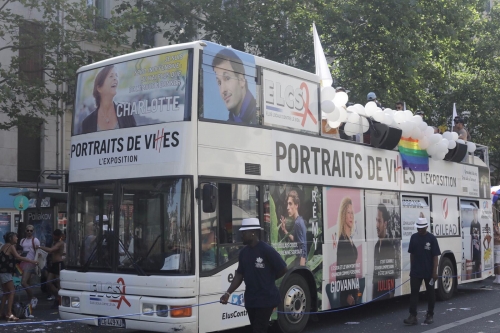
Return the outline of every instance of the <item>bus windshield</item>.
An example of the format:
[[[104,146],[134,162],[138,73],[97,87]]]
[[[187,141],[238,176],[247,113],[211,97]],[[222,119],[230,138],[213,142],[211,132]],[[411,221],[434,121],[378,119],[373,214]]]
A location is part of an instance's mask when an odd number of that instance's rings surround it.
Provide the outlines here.
[[[191,200],[192,192],[191,180],[187,178],[152,178],[148,179],[111,181],[95,183],[73,183],[71,191],[70,215],[73,221],[77,222],[77,227],[71,228],[69,236],[68,265],[83,270],[129,273],[141,275],[160,274],[183,274],[192,273],[192,204]]]

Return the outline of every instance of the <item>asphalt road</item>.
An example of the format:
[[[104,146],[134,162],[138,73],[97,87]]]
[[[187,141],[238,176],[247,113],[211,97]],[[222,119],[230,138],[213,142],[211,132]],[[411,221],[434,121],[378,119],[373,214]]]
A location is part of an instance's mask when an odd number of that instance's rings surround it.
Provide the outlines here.
[[[419,325],[413,326],[404,326],[403,321],[408,315],[409,297],[405,296],[396,299],[368,304],[355,309],[346,310],[333,313],[322,313],[317,316],[317,321],[310,321],[305,331],[306,333],[345,332],[367,333],[376,332],[394,332],[437,333],[441,332],[466,333],[476,332],[489,333],[495,333],[500,332],[500,309],[498,301],[500,294],[500,285],[492,285],[492,277],[484,281],[460,286],[453,299],[447,302],[436,302],[434,324],[430,325],[421,324],[426,311],[425,297],[421,297],[419,305]],[[142,331],[92,327],[78,323],[58,323],[58,311],[50,309],[51,302],[40,298],[39,303],[34,312],[35,318],[22,320],[18,325],[9,325],[4,321],[0,323],[0,332],[20,333],[27,332],[66,332],[70,333],[105,332],[138,333]],[[248,328],[226,331],[226,333],[237,333],[249,332]],[[276,331],[272,326],[268,332],[272,333]]]

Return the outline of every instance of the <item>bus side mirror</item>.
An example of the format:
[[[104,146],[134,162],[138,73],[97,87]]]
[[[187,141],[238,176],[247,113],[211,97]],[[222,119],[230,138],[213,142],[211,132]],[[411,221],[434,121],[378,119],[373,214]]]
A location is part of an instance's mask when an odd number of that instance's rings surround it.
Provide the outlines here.
[[[216,184],[206,184],[203,186],[202,195],[202,208],[204,213],[212,213],[216,211],[217,197],[217,189],[215,185]]]

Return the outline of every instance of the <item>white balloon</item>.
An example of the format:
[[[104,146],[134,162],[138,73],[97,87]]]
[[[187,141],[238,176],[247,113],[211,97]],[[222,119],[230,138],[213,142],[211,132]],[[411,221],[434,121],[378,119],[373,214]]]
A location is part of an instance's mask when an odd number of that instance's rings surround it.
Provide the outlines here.
[[[448,140],[444,139],[443,139],[437,144],[439,149],[438,148],[438,152],[447,152],[448,150]]]
[[[445,152],[441,152],[438,154],[439,160],[443,160],[447,153],[447,151]]]
[[[456,142],[461,144],[465,144],[465,141],[461,139],[457,139],[459,140],[456,140]]]
[[[441,134],[434,134],[430,136],[430,140],[431,144],[436,144],[441,141],[442,137]]]
[[[473,153],[476,149],[477,148],[475,143],[471,142],[467,142],[467,146],[468,150],[469,153]]]
[[[332,112],[334,111],[336,106],[335,105],[332,100],[323,100],[321,103],[321,110],[325,113],[327,114]]]
[[[425,131],[425,130],[428,126],[426,122],[423,122],[419,124],[419,127],[422,132]]]
[[[452,132],[452,137],[453,135],[452,140],[457,141],[459,137],[458,133],[454,132]]]
[[[392,115],[387,113],[385,113],[384,120],[384,124],[391,125],[394,120]]]
[[[345,134],[349,136],[354,136],[352,135],[358,134],[359,125],[348,122],[348,123],[345,124],[344,129]]]
[[[418,126],[414,126],[413,130],[412,131],[411,137],[418,140],[422,137],[422,132],[420,130]]]
[[[344,106],[348,101],[348,97],[347,93],[341,91],[341,92],[336,93],[333,99],[333,102],[338,106]]]
[[[453,135],[452,134],[451,132],[447,131],[446,130],[443,134],[443,137],[448,140],[452,140]]]
[[[338,121],[343,122],[345,122],[347,119],[348,114],[347,113],[346,109],[343,107],[339,107],[341,108],[338,108],[340,113],[340,117],[339,117]]]
[[[328,100],[332,101],[334,98],[336,94],[336,90],[333,87],[329,86],[327,87],[322,88],[321,93],[321,101],[325,101]]]
[[[420,148],[422,149],[426,149],[428,148],[430,143],[428,138],[424,136],[423,137],[419,139],[418,143]]]
[[[432,142],[430,142],[428,147],[427,150],[428,155],[433,156],[437,152],[438,148],[436,144],[432,144]]]
[[[347,111],[354,113],[358,113],[358,111],[356,107],[354,106],[349,106],[348,108],[347,106]]]
[[[334,104],[334,109],[333,111],[329,113],[325,113],[327,121],[338,121],[340,116],[340,108],[335,107],[335,105]]]
[[[418,125],[423,122],[422,117],[419,115],[415,115],[412,117],[412,121],[416,124]]]
[[[405,116],[403,111],[397,111],[399,112],[395,112],[394,117],[395,122],[397,123],[401,123],[405,121]]]
[[[348,123],[352,123],[358,125],[360,117],[357,113],[352,113],[348,115],[347,121]]]
[[[393,117],[396,111],[391,109],[386,109],[388,108],[384,109],[384,112],[391,115]]]
[[[370,128],[369,129],[369,124],[368,120],[364,117],[360,117],[361,119],[361,121],[363,129],[363,133],[368,132]]]
[[[383,122],[385,118],[385,113],[382,111],[377,110],[373,115],[374,120],[376,120],[378,122]]]
[[[377,104],[375,102],[371,101],[372,102],[368,102],[365,106],[365,112],[367,116],[372,116],[374,112],[375,112],[377,108]]]
[[[399,124],[402,131],[402,136],[406,138],[410,137],[412,133],[413,128],[411,123],[406,121],[403,122]]]
[[[434,129],[432,127],[428,126],[425,130],[424,132],[425,136],[429,137],[433,135],[434,133]]]
[[[405,120],[407,121],[411,121],[412,117],[413,119],[413,115],[412,111],[408,110],[407,110],[403,111],[403,112],[405,116]]]
[[[456,146],[456,141],[452,140],[449,140],[448,150],[449,149],[454,149]]]
[[[355,104],[353,107],[355,108],[357,113],[361,115],[366,115],[365,108],[363,105],[359,104]]]

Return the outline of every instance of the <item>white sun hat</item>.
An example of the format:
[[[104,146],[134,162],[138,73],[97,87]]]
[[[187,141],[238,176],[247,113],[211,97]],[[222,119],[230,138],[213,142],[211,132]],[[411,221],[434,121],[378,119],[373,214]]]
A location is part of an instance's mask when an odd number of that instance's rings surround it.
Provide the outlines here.
[[[242,220],[242,225],[239,231],[251,230],[255,230],[257,229],[262,230],[261,226],[260,225],[259,219],[255,218],[246,218]]]
[[[425,228],[429,226],[429,224],[426,218],[419,218],[417,222],[416,221],[415,226],[417,229],[421,228]]]

